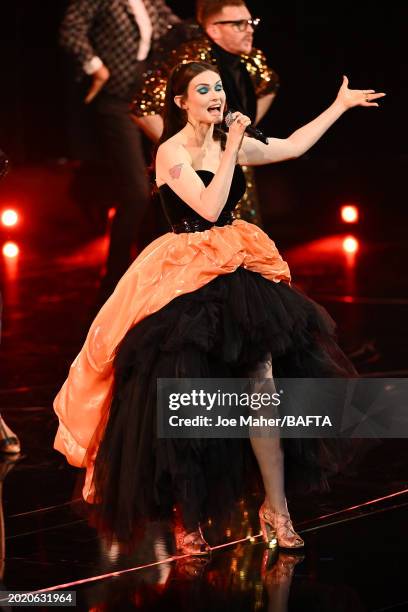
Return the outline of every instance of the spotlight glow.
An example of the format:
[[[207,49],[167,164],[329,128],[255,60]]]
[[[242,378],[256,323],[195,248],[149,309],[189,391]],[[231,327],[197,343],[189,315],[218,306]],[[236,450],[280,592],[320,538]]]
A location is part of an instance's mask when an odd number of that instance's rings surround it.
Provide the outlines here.
[[[15,226],[18,222],[19,218],[18,214],[15,210],[11,209],[7,209],[2,212],[1,217],[1,221],[4,226],[10,227]]]
[[[13,242],[9,241],[4,244],[3,247],[2,251],[4,256],[8,258],[15,258],[19,253],[19,248],[17,244]]]
[[[346,223],[356,223],[359,219],[359,211],[357,206],[353,205],[345,205],[341,207],[341,211],[340,212],[342,221]]]
[[[116,213],[116,208],[113,207],[108,210],[108,219],[111,220],[115,217]]]
[[[353,254],[357,252],[359,248],[359,243],[357,239],[352,236],[347,236],[343,241],[343,250],[347,253]]]

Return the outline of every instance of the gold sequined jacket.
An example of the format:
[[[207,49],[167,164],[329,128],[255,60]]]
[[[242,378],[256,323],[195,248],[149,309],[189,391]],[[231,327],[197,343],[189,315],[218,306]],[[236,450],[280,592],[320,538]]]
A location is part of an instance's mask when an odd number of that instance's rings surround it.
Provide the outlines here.
[[[139,117],[149,115],[161,114],[163,109],[167,77],[171,69],[178,63],[192,61],[203,61],[209,63],[216,64],[212,48],[212,41],[194,24],[175,26],[172,38],[165,41],[154,57],[148,69],[144,74],[144,86],[135,94],[131,105],[132,113]],[[241,60],[244,64],[252,80],[256,97],[260,98],[266,95],[277,91],[279,84],[278,75],[267,64],[263,52],[254,48],[249,55],[242,55]],[[182,35],[186,38],[197,37],[173,46],[171,41],[177,40],[177,35],[180,31],[180,27],[184,28]]]

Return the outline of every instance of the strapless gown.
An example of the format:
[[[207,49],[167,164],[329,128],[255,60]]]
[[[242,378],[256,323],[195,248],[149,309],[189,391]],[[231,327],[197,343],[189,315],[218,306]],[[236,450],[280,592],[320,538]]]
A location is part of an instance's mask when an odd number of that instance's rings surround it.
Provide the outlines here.
[[[54,445],[72,465],[87,468],[83,495],[88,502],[97,502],[103,522],[121,539],[129,537],[133,525],[147,518],[171,518],[175,504],[182,507],[186,524],[191,525],[219,511],[227,509],[261,478],[248,439],[159,439],[156,432],[156,378],[242,377],[271,355],[274,377],[322,377],[355,376],[355,370],[336,343],[335,324],[326,311],[292,285],[289,269],[272,240],[257,226],[233,218],[233,209],[245,190],[245,178],[237,165],[227,202],[217,222],[211,223],[199,216],[165,184],[159,190],[162,204],[173,230],[154,241],[134,261],[94,320],[82,349],[72,365],[67,379],[55,400],[54,406],[60,422]],[[319,439],[288,439],[283,441],[287,474],[308,487],[321,486],[338,461],[330,452],[330,441]],[[213,173],[199,169],[198,174],[207,186]]]

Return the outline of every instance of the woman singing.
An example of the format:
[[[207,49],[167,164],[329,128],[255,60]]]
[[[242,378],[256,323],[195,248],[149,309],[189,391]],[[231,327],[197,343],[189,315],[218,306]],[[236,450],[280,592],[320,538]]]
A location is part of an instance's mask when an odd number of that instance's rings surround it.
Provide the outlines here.
[[[225,107],[225,93],[216,67],[204,63],[192,62],[178,65],[168,78],[164,114],[164,130],[155,160],[157,188],[172,231],[152,242],[135,260],[93,322],[84,345],[70,369],[69,376],[54,403],[60,422],[55,444],[71,464],[88,468],[83,497],[97,504],[103,521],[122,542],[129,538],[136,523],[148,518],[176,518],[175,531],[177,549],[186,555],[209,551],[199,524],[209,516],[215,496],[227,512],[242,494],[250,461],[261,476],[266,496],[259,513],[264,539],[277,538],[280,547],[299,548],[304,543],[293,528],[286,502],[284,479],[286,463],[291,463],[291,472],[301,470],[302,478],[318,481],[325,480],[320,458],[328,456],[325,440],[281,440],[276,437],[252,437],[248,440],[214,439],[158,439],[156,429],[156,382],[158,378],[219,378],[248,377],[271,380],[275,377],[332,377],[356,375],[354,369],[335,342],[334,324],[326,311],[290,284],[290,272],[272,240],[256,226],[234,218],[233,210],[246,188],[241,166],[269,164],[298,157],[307,151],[346,110],[355,106],[372,107],[385,93],[349,89],[346,76],[334,102],[322,114],[284,139],[270,138],[267,145],[244,134],[251,120],[237,112],[227,134],[220,129]]]

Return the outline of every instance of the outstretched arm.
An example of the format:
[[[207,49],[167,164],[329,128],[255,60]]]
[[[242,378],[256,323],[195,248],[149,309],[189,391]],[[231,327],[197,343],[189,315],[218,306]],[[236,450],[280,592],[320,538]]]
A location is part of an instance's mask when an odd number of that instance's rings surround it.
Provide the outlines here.
[[[373,90],[352,90],[348,88],[348,79],[344,75],[342,85],[334,102],[322,113],[312,121],[295,131],[287,139],[269,138],[266,145],[252,138],[245,137],[239,153],[238,160],[240,164],[249,165],[261,165],[296,158],[308,151],[335,122],[345,111],[355,106],[372,107],[378,107],[377,99],[383,97],[386,93],[377,93]]]

